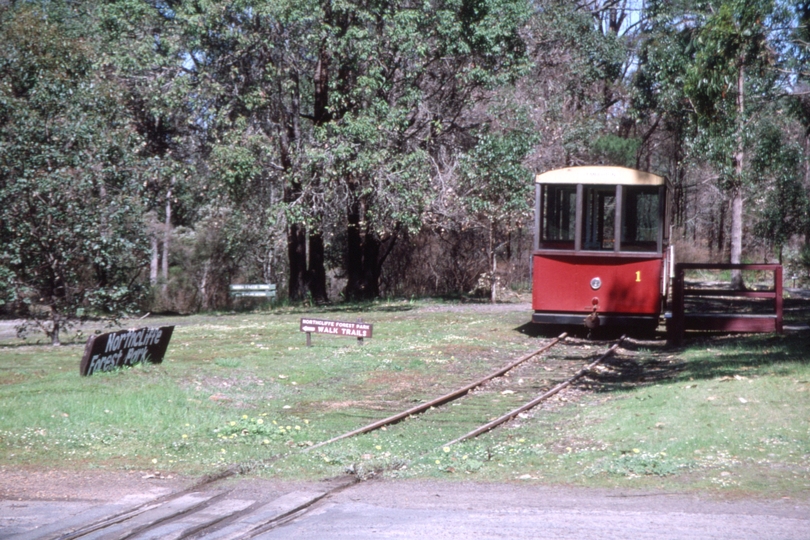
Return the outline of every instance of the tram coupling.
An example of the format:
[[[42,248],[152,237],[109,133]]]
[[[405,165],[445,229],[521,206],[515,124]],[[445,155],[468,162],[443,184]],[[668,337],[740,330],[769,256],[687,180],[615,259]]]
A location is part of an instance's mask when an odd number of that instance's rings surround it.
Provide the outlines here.
[[[591,313],[585,317],[584,321],[584,325],[587,329],[592,330],[597,329],[600,325],[600,319],[598,313],[598,301],[595,299]]]

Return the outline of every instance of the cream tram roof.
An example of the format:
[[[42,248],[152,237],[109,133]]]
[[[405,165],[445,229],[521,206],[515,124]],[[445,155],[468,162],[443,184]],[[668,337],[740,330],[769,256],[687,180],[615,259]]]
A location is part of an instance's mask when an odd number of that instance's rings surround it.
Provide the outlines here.
[[[623,167],[605,166],[582,166],[557,169],[536,175],[535,183],[550,184],[562,184],[637,185],[664,185],[666,181],[663,177],[646,172]]]

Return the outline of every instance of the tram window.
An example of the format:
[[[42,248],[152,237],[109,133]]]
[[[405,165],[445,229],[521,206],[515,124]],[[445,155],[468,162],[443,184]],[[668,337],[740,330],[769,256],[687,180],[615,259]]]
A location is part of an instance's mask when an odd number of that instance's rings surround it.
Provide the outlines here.
[[[657,187],[635,187],[626,186],[623,191],[622,212],[622,226],[621,249],[631,251],[656,251],[658,247],[659,215],[659,191]]]
[[[582,234],[582,249],[587,250],[613,250],[615,243],[615,229],[616,191],[615,187],[606,188],[601,186],[586,186],[584,192],[584,220]]]
[[[543,198],[544,202],[542,236],[541,240],[543,248],[574,249],[576,222],[576,211],[577,189],[575,185],[543,185]]]

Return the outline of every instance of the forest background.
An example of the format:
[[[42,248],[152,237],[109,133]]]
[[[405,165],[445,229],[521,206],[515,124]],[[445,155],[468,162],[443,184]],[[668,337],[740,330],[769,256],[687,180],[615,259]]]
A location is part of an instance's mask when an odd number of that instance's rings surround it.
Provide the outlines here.
[[[796,0],[37,0],[0,0],[0,315],[24,319],[48,333],[55,344],[73,321],[148,311],[190,312],[230,308],[229,283],[277,283],[283,300],[310,303],[398,296],[451,296],[481,294],[495,300],[508,291],[528,287],[534,174],[569,165],[622,165],[665,175],[673,184],[674,236],[679,261],[780,261],[793,285],[810,282],[810,85],[808,79],[810,4]]]

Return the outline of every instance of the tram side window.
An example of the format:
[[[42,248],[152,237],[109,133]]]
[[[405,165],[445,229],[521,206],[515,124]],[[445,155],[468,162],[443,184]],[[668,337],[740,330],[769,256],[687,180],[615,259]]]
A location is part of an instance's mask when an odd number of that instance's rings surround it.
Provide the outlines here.
[[[659,216],[659,191],[657,187],[635,187],[626,186],[623,192],[622,211],[622,232],[621,249],[631,251],[657,251],[658,246]]]
[[[542,185],[544,206],[543,211],[543,222],[541,243],[543,248],[558,249],[574,249],[577,190],[576,185]]]
[[[582,249],[587,250],[613,250],[615,243],[615,233],[616,189],[612,186],[608,188],[601,186],[586,186],[584,192],[584,219],[582,235]]]

